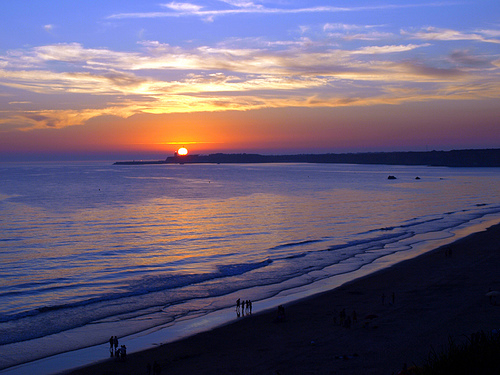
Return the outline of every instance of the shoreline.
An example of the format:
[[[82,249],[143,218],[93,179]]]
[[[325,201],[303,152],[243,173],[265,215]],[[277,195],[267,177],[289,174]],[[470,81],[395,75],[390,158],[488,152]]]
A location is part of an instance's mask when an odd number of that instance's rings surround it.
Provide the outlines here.
[[[359,285],[371,284],[362,288],[369,290],[380,284],[379,275],[383,275],[387,272],[396,270],[409,263],[422,274],[422,260],[437,252],[441,253],[444,247],[462,246],[463,241],[475,243],[475,238],[485,237],[485,231],[489,226],[488,233],[493,231],[493,238],[488,234],[489,240],[480,240],[488,244],[487,248],[491,248],[500,238],[500,223],[497,219],[480,222],[457,230],[452,238],[429,242],[426,246],[420,247],[404,257],[407,259],[395,258],[386,260],[382,257],[380,262],[361,269],[346,278],[335,277],[314,288],[314,292],[307,288],[282,292],[276,300],[262,301],[254,305],[254,315],[236,320],[233,307],[228,309],[209,314],[202,319],[186,320],[179,325],[162,327],[123,338],[130,354],[125,369],[120,362],[114,362],[102,353],[107,353],[108,345],[104,344],[68,352],[4,369],[0,373],[12,375],[23,374],[27,371],[48,374],[124,374],[145,373],[145,364],[128,372],[131,362],[144,361],[148,358],[154,361],[152,352],[159,350],[169,352],[183,343],[199,336],[209,334],[219,337],[226,329],[235,330],[240,325],[246,325],[253,321],[261,321],[261,323],[252,323],[252,335],[257,335],[261,325],[266,332],[270,322],[276,315],[275,311],[278,304],[284,304],[288,315],[289,308],[304,305],[295,324],[288,326],[300,338],[304,333],[302,327],[303,320],[309,315],[329,329],[333,319],[333,310],[341,310],[340,306],[332,305],[330,301],[324,303],[324,316],[316,316],[318,312],[306,307],[318,298],[346,301],[340,304],[349,311],[349,304],[362,304],[362,301],[351,301],[353,296],[359,295],[360,300],[363,294],[357,291],[345,292],[344,289],[359,288]],[[211,368],[210,363],[195,371],[208,374],[229,371]],[[233,345],[226,347],[217,345],[221,352],[228,352],[227,356],[235,356]],[[235,340],[240,351],[246,348],[251,351],[254,345],[244,346],[246,339]],[[210,339],[204,343],[196,342],[201,352],[207,345],[212,349],[212,343]],[[226,341],[233,337],[241,337],[242,333],[224,334]],[[172,357],[159,353],[157,358],[165,358],[170,364]],[[260,373],[246,369],[236,371],[244,374]],[[358,312],[359,320],[365,318],[364,311],[360,308]],[[492,263],[498,268],[500,264],[499,254]],[[493,290],[500,290],[500,280],[495,281],[499,284]],[[480,252],[481,257],[488,254],[488,250]],[[389,292],[385,292],[387,302],[391,297]],[[181,357],[191,358],[190,354],[182,354]],[[445,333],[443,343],[449,342]],[[191,373],[183,370],[181,365],[180,373]],[[491,328],[500,328],[498,320],[496,326]],[[168,373],[176,373],[171,371],[167,364]],[[100,372],[102,365],[107,369]],[[305,314],[304,309],[312,311]],[[323,372],[305,372],[322,374]],[[496,252],[500,251],[496,244]],[[335,336],[340,332],[332,332]],[[404,321],[406,317],[398,318]],[[207,362],[212,359],[202,359]],[[262,341],[268,340],[263,336]],[[269,358],[270,363],[274,358]]]
[[[497,270],[500,265],[500,223],[488,229],[457,240],[452,243],[346,283],[336,289],[285,304],[286,321],[275,323],[275,310],[259,312],[220,327],[150,349],[130,354],[125,363],[110,359],[63,373],[76,375],[91,374],[127,374],[146,373],[146,365],[157,361],[167,374],[215,374],[219,373],[274,374],[277,370],[281,374],[350,374],[354,373],[377,374],[388,374],[399,371],[404,363],[421,365],[432,348],[439,352],[448,342],[449,337],[458,340],[477,331],[489,331],[500,328],[500,299],[497,306],[491,304],[485,295],[489,289],[500,290],[500,277]],[[334,317],[345,308],[348,315],[356,311],[358,318],[349,329],[334,323]],[[451,250],[452,256],[445,255],[445,250]]]

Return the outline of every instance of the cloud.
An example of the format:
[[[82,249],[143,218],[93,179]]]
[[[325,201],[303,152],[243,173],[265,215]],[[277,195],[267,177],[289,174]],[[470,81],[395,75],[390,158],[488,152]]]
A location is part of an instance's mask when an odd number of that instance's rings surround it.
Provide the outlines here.
[[[427,40],[440,41],[457,41],[464,40],[477,41],[489,43],[500,43],[500,39],[494,39],[491,37],[495,33],[485,33],[484,31],[480,31],[475,33],[468,33],[450,29],[445,29],[432,27],[428,27],[422,30],[413,32],[409,31],[401,30],[401,35],[409,37],[415,39]]]
[[[182,12],[195,13],[200,11],[203,7],[194,4],[186,3],[170,2],[172,3],[164,4],[160,4],[163,6],[172,9],[176,11]]]
[[[449,59],[452,63],[472,67],[478,67],[476,68],[486,67],[491,65],[490,61],[485,57],[473,55],[470,50],[455,50],[450,54]]]
[[[500,38],[500,30],[484,29],[480,29],[482,30],[478,30],[477,32],[491,38]]]
[[[455,5],[457,3],[448,3],[444,2],[440,3],[416,4],[391,4],[368,6],[350,7],[320,6],[301,8],[268,8],[249,1],[227,0],[222,2],[232,5],[234,7],[227,9],[204,10],[200,7],[189,3],[178,3],[174,2],[161,5],[173,10],[173,12],[152,12],[130,13],[116,13],[107,17],[107,19],[146,18],[176,17],[187,16],[197,16],[202,18],[233,15],[242,14],[259,14],[276,15],[318,13],[329,13],[350,12],[369,11],[423,7],[439,7]]]
[[[328,23],[323,26],[323,31],[339,30],[348,31],[359,31],[372,29],[381,27],[381,25],[358,25],[354,24],[332,23]]]
[[[96,74],[88,72],[66,72],[60,73],[48,71],[36,70],[26,71],[28,70],[4,71],[0,70],[0,84],[4,86],[25,90],[35,93],[42,94],[72,93],[75,94],[80,93],[98,95],[113,95],[140,91],[140,86],[146,82],[146,79],[140,78],[128,73],[120,72],[108,72],[100,74]]]
[[[9,105],[22,104],[32,104],[32,102],[30,101],[12,101],[8,103]]]
[[[255,8],[259,9],[262,8],[262,5],[258,5],[251,1],[241,0],[220,0],[220,1],[236,7],[245,8]]]
[[[145,41],[140,44],[146,49],[141,52],[118,52],[107,49],[87,49],[76,43],[41,46],[25,51],[16,51],[3,58],[4,67],[0,74],[0,83],[12,87],[22,88],[36,92],[54,92],[63,90],[96,94],[114,94],[118,92],[125,94],[146,93],[151,87],[159,82],[166,85],[179,84],[183,79],[163,83],[155,77],[155,71],[174,70],[179,77],[192,71],[218,71],[233,72],[240,75],[258,75],[263,76],[276,75],[293,77],[299,75],[313,77],[319,75],[334,77],[348,73],[350,77],[357,76],[359,80],[365,80],[368,72],[370,76],[395,77],[389,70],[393,63],[390,59],[386,63],[356,59],[365,56],[402,54],[419,48],[428,47],[429,43],[371,46],[350,50],[338,48],[328,48],[306,38],[301,40],[276,42],[266,42],[262,40],[250,39],[246,42],[255,43],[254,48],[241,48],[222,45],[218,47],[203,46],[187,49],[172,46],[154,41]],[[45,69],[52,60],[68,64],[67,71],[56,72]],[[465,56],[456,54],[446,59],[463,65]],[[63,69],[64,65],[58,64],[58,69]],[[468,64],[472,63],[471,56]]]
[[[396,53],[409,51],[413,50],[417,48],[426,47],[431,44],[423,44],[419,45],[409,44],[407,45],[396,45],[376,46],[364,47],[358,50],[352,51],[351,54],[377,54]]]
[[[387,104],[438,99],[459,100],[498,96],[499,55],[487,50],[492,45],[477,45],[477,41],[491,40],[496,37],[495,30],[477,30],[469,33],[435,28],[404,31],[397,35],[383,31],[384,25],[362,25],[343,23],[330,23],[316,26],[316,32],[290,39],[270,40],[263,37],[243,38],[228,38],[212,45],[174,46],[155,40],[141,40],[136,50],[127,52],[104,48],[87,48],[78,43],[53,44],[10,50],[0,56],[0,85],[8,95],[11,105],[0,109],[0,128],[16,126],[20,129],[43,127],[61,127],[81,124],[96,116],[112,115],[126,117],[141,113],[179,113],[201,111],[243,110],[300,106],[353,106]],[[272,11],[250,1],[223,1],[235,11]],[[205,12],[205,8],[188,3],[171,2],[167,4],[174,14]],[[454,42],[449,49],[442,49],[442,43],[466,40],[458,50]],[[57,98],[64,97],[64,110],[56,99],[50,107],[51,96]],[[12,105],[27,102],[29,111]],[[435,48],[438,40],[441,48]]]
[[[337,39],[341,40],[350,41],[360,40],[365,41],[374,41],[385,40],[389,39],[394,38],[394,34],[389,32],[383,32],[374,31],[370,32],[354,33],[355,34],[347,33],[328,33],[328,36],[333,39]]]
[[[419,76],[427,77],[429,79],[433,78],[439,80],[443,80],[447,81],[451,79],[459,79],[467,75],[466,73],[458,68],[454,67],[450,68],[445,68],[430,66],[422,62],[418,61],[408,61],[401,64],[402,67],[407,67],[409,72],[413,73]]]
[[[69,126],[80,125],[93,118],[101,116],[119,116],[125,118],[139,112],[136,107],[130,107],[111,106],[101,109],[55,110],[24,111],[14,112],[14,111],[0,113],[3,115],[0,119],[0,132],[12,130],[16,129],[25,131],[34,129],[53,128],[63,128]]]
[[[307,33],[310,29],[310,28],[311,27],[307,26],[301,25],[303,26],[299,26],[299,31],[302,35],[303,34]]]
[[[359,40],[372,41],[394,39],[395,35],[391,32],[375,30],[384,27],[384,25],[358,25],[354,24],[332,23],[323,24],[322,30],[327,34],[329,38],[348,41]]]

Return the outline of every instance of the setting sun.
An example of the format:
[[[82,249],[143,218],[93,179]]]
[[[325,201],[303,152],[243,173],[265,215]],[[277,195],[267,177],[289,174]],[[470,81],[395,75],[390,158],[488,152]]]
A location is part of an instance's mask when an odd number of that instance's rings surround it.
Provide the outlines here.
[[[188,150],[184,147],[182,147],[178,149],[177,152],[178,155],[183,156],[188,154]]]

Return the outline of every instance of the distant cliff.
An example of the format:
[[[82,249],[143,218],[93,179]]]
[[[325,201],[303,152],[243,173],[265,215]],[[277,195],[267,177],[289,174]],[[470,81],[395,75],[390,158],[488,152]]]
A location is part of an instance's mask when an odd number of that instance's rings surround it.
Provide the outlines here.
[[[116,162],[117,165],[190,163],[307,163],[332,163],[357,164],[414,165],[442,166],[453,167],[500,167],[500,149],[473,149],[469,150],[436,151],[422,152],[389,152],[326,154],[269,155],[251,154],[226,154],[220,153],[205,155],[168,156],[165,160],[151,161],[134,161]]]

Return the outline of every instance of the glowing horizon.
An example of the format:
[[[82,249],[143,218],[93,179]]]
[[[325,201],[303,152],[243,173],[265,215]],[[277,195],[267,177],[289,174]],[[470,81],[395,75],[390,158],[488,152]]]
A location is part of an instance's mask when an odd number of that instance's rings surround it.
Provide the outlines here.
[[[149,1],[126,5],[116,0],[99,4],[47,2],[47,6],[32,5],[34,12],[26,12],[22,2],[3,5],[6,20],[0,47],[0,158],[29,152],[40,153],[170,153],[179,145],[192,145],[190,151],[330,152],[438,148],[483,148],[500,147],[498,120],[500,116],[500,5],[490,1],[451,2],[361,1],[354,6],[346,1],[255,1],[222,0],[211,2],[204,1],[157,3]]]

